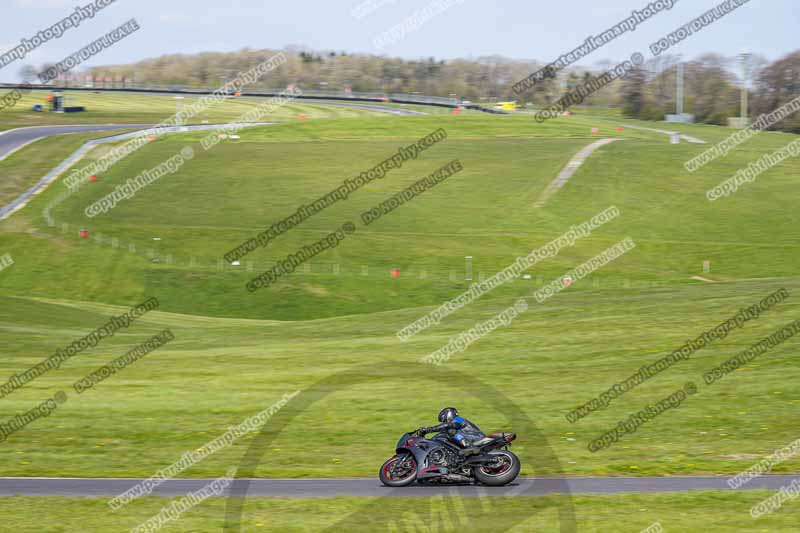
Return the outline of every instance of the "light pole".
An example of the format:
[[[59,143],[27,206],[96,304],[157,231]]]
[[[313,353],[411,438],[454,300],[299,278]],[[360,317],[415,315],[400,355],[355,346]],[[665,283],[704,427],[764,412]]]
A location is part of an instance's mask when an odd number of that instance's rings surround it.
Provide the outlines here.
[[[184,98],[183,96],[175,96],[176,104],[176,132],[182,125],[182,115],[181,117],[182,109],[182,102]]]
[[[740,59],[742,70],[742,76],[743,76],[741,92],[741,115],[742,127],[745,127],[748,117],[748,88],[750,73],[750,61],[751,54],[745,49],[740,55]]]
[[[684,65],[681,57],[679,55],[679,60],[677,66],[677,77],[676,113],[679,117],[683,115],[684,111]]]

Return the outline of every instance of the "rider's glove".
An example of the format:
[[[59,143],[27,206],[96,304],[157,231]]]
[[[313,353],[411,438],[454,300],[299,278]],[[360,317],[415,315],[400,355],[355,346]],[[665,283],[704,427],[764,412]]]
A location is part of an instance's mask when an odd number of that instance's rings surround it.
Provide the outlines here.
[[[425,427],[421,427],[417,430],[417,434],[421,436],[423,436],[428,433],[427,428]]]

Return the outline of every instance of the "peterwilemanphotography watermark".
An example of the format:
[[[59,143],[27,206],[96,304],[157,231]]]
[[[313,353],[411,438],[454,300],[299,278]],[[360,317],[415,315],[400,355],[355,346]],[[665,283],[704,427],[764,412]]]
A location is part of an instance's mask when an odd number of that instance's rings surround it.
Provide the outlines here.
[[[0,272],[10,267],[15,263],[10,253],[4,253],[0,258]]]
[[[392,169],[400,169],[406,162],[414,160],[422,153],[447,138],[447,132],[442,127],[410,144],[399,148],[396,153],[385,159],[373,167],[352,178],[345,179],[340,186],[306,205],[300,205],[293,214],[281,220],[274,223],[267,229],[225,254],[224,259],[231,262],[241,259],[259,247],[266,247],[272,240],[298,226],[308,219],[338,202],[346,200],[352,194],[377,179],[382,179],[387,176]]]
[[[303,94],[301,89],[295,88],[291,90],[283,91],[278,95],[271,98],[239,116],[235,121],[228,123],[225,127],[216,129],[201,140],[201,145],[204,151],[208,151],[218,145],[224,139],[238,132],[250,123],[255,123],[272,114],[278,109],[290,103]]]
[[[468,305],[498,287],[519,278],[525,271],[530,269],[545,259],[557,256],[561,250],[575,245],[578,241],[587,237],[595,230],[620,216],[620,211],[616,206],[612,206],[580,224],[571,226],[569,230],[546,244],[535,249],[525,256],[518,257],[516,261],[501,271],[481,282],[472,284],[469,289],[458,296],[447,301],[433,310],[397,332],[396,336],[402,341],[406,341],[422,331],[440,323],[443,319]]]
[[[690,172],[694,172],[706,165],[726,155],[731,151],[755,136],[784,120],[800,110],[800,96],[781,106],[769,113],[762,114],[747,127],[732,134],[725,139],[684,164],[684,168]]]
[[[597,34],[587,37],[582,44],[570,51],[560,56],[554,61],[512,86],[513,91],[519,95],[530,89],[543,80],[555,78],[557,73],[627,33],[635,31],[640,24],[665,11],[671,10],[678,0],[658,0],[650,3],[641,10],[636,9],[632,11],[630,16],[620,22]]]
[[[159,308],[159,301],[155,298],[150,298],[121,315],[113,317],[103,325],[86,335],[74,341],[65,347],[57,349],[54,354],[25,371],[12,375],[4,384],[0,385],[0,398],[5,397],[40,376],[58,368],[66,361],[91,347],[96,347],[103,339],[111,337],[120,330],[128,328],[133,322],[140,318],[146,313]]]
[[[24,59],[28,54],[49,41],[60,38],[71,28],[78,28],[83,21],[94,18],[99,11],[113,4],[116,0],[96,0],[83,6],[75,7],[74,12],[48,27],[32,35],[28,38],[22,38],[19,45],[0,55],[0,69],[15,61]]]
[[[153,490],[166,481],[173,478],[197,464],[209,456],[232,445],[242,438],[264,426],[271,418],[301,391],[296,391],[291,393],[287,393],[280,399],[264,410],[246,419],[239,425],[230,427],[228,431],[197,449],[183,454],[181,458],[169,466],[161,469],[151,476],[110,500],[107,505],[115,512],[137,498],[152,494]]]
[[[643,366],[632,375],[609,388],[597,397],[583,404],[566,415],[568,422],[573,423],[587,416],[593,412],[606,407],[614,400],[681,361],[689,359],[694,353],[718,340],[725,339],[732,330],[744,327],[747,322],[757,319],[763,313],[789,297],[789,293],[786,289],[782,288],[769,295],[757,303],[745,308],[741,309],[733,316],[689,341],[669,354],[651,364]]]

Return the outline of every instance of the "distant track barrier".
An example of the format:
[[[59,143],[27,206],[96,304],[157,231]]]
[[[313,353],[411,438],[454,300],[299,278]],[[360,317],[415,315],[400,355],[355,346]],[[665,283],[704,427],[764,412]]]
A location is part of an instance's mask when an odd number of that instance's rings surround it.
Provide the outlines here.
[[[494,114],[509,114],[505,111],[481,106],[473,103],[467,104],[462,104],[459,99],[455,98],[397,93],[392,94],[376,93],[347,93],[336,91],[304,90],[302,95],[296,99],[322,100],[350,102],[393,103],[423,105],[437,107],[455,108],[459,107]],[[24,85],[28,90],[99,92],[121,92],[151,94],[173,94],[201,96],[211,94],[215,89],[199,87],[167,86],[134,84],[126,84],[122,87],[55,86],[37,84],[39,85]],[[284,93],[286,89],[265,89],[251,91],[241,90],[241,96],[250,97],[276,97]],[[17,84],[0,83],[0,89],[24,88]]]

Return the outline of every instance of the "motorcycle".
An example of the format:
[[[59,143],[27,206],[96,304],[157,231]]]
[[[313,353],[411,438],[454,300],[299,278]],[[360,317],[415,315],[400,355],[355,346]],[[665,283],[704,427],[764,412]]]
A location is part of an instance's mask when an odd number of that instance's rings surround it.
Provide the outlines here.
[[[478,452],[466,456],[462,454],[462,448],[452,442],[447,433],[439,433],[430,440],[415,432],[403,434],[396,446],[396,454],[383,464],[379,472],[380,481],[385,485],[391,487],[404,487],[416,482],[423,484],[468,483],[480,483],[491,486],[503,486],[513,481],[519,474],[521,467],[519,458],[507,449],[516,438],[515,433],[495,433],[473,442],[471,447]]]

